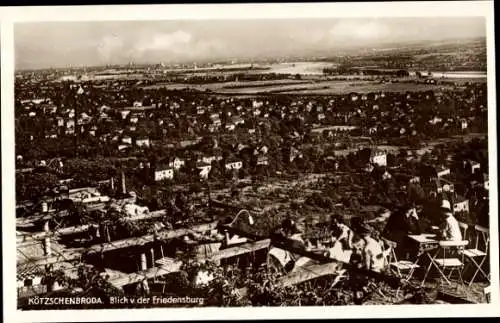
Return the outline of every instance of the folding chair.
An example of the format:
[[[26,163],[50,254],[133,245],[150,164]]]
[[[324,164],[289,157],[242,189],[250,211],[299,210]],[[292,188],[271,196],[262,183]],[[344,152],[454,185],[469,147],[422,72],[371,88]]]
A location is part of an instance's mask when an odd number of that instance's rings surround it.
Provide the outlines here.
[[[436,268],[441,277],[440,282],[441,285],[443,280],[449,285],[451,285],[450,279],[454,272],[458,273],[459,281],[463,287],[465,284],[463,280],[462,273],[464,266],[463,255],[464,257],[463,250],[468,244],[467,240],[460,241],[439,241],[439,247],[432,257],[429,253],[430,262],[421,285],[423,286],[432,267]],[[456,256],[458,255],[462,256],[459,258]],[[458,283],[457,285],[457,291],[458,289]]]
[[[398,260],[395,251],[397,247],[397,243],[383,238],[385,244],[390,248],[390,252],[388,257],[388,261],[389,271],[394,274],[401,278],[405,279],[407,282],[411,279],[415,270],[421,266],[413,262],[406,260]]]
[[[483,291],[484,291],[485,298],[487,303],[490,303],[491,301],[491,286],[486,286],[488,287],[485,287]]]
[[[489,245],[489,233],[487,228],[477,225],[475,226],[476,234],[475,245],[473,249],[466,249],[462,251],[466,258],[467,256],[468,264],[473,264],[476,269],[469,283],[470,287],[479,273],[480,273],[490,282],[489,275],[481,268],[487,258]],[[484,248],[481,250],[480,242],[480,238],[482,239],[482,243]],[[475,259],[480,258],[477,260]]]

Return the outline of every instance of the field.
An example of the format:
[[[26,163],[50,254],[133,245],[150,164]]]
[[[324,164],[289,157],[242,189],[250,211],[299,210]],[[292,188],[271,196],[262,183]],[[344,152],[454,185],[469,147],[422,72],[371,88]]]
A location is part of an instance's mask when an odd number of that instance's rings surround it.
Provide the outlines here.
[[[451,89],[455,86],[451,82],[461,84],[470,81],[486,81],[486,79],[454,79],[443,78],[438,80],[443,81],[448,81],[451,83],[443,84],[420,84],[409,82],[391,82],[381,83],[380,81],[366,80],[323,80],[317,79],[298,80],[292,79],[239,82],[229,82],[198,84],[172,83],[161,83],[154,85],[144,87],[144,89],[152,89],[164,87],[170,90],[178,90],[191,89],[201,91],[208,91],[219,94],[314,94],[321,95],[344,94],[355,92],[359,93],[380,92],[398,92],[403,93],[407,91],[422,91]]]

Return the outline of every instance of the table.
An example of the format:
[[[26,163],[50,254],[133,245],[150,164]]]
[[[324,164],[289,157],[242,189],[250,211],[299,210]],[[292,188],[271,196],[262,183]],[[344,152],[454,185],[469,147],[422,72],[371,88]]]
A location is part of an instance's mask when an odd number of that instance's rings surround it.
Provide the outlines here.
[[[429,234],[423,233],[425,234],[415,235],[408,235],[408,237],[419,245],[419,253],[422,253],[428,250],[430,250],[434,249],[438,246],[439,242],[438,240],[434,239],[436,236],[436,234]]]
[[[419,264],[422,260],[422,257],[427,256],[432,262],[432,258],[429,254],[429,252],[438,248],[439,242],[438,240],[434,239],[436,236],[436,234],[429,234],[425,233],[418,235],[408,235],[409,239],[418,244],[418,252],[416,261],[413,263],[416,265],[414,269],[413,267],[408,275],[408,279],[411,278],[414,272],[415,268],[418,268]]]

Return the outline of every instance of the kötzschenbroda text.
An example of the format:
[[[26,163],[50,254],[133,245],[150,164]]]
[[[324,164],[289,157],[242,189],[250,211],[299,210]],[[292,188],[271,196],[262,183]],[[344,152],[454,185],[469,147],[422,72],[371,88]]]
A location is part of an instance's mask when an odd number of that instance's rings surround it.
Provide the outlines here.
[[[84,305],[103,304],[102,298],[98,297],[32,297],[28,299],[28,305],[49,305],[47,306],[54,305]]]

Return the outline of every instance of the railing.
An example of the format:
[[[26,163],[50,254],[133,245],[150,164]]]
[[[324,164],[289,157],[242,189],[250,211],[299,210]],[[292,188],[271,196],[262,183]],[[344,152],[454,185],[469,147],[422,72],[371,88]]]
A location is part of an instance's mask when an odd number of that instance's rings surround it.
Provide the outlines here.
[[[36,285],[34,286],[26,286],[18,287],[17,290],[18,298],[22,298],[47,293],[48,290],[46,285]]]

